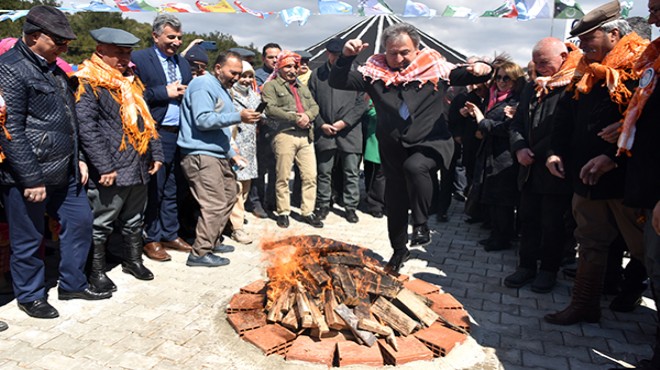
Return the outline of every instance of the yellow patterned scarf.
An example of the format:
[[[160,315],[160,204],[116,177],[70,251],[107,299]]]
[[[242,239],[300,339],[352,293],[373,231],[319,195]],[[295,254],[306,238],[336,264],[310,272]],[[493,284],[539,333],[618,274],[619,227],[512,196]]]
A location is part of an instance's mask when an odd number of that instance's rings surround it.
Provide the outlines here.
[[[595,84],[602,80],[602,85],[608,88],[611,100],[619,105],[620,110],[624,111],[632,96],[632,92],[624,85],[626,81],[639,79],[633,70],[636,61],[650,42],[642,38],[633,31],[619,40],[619,41],[600,63],[595,62],[590,63],[583,57],[578,64],[575,73],[574,79],[568,87],[568,91],[575,89],[575,99],[579,99],[579,94],[588,94],[593,88]]]
[[[150,139],[158,137],[156,125],[143,98],[144,87],[138,78],[134,76],[125,76],[118,70],[109,66],[97,55],[93,54],[91,58],[84,61],[75,74],[81,81],[76,96],[77,102],[85,91],[84,84],[89,84],[94,90],[99,87],[107,89],[113,98],[120,106],[120,113],[122,121],[122,128],[124,133],[119,150],[122,151],[126,149],[126,139],[133,146],[138,153],[143,154],[148,150]],[[144,130],[140,132],[138,124],[138,117],[142,117],[144,124]]]
[[[5,136],[8,140],[11,140],[12,138],[5,125],[6,121],[6,105],[3,97],[0,94],[0,126]],[[0,145],[0,163],[4,162],[5,156],[5,155],[2,150],[2,148]]]

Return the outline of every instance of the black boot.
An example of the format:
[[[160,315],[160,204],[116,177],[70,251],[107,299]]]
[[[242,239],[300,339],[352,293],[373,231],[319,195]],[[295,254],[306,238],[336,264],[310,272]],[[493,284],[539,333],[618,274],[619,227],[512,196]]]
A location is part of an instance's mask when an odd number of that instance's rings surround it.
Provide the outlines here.
[[[623,281],[621,284],[621,290],[617,296],[610,302],[610,309],[619,312],[630,312],[640,305],[642,300],[642,295],[647,287],[647,275],[646,270],[642,262],[633,257],[630,260],[623,273]]]
[[[105,243],[94,243],[91,258],[91,266],[88,279],[91,290],[98,293],[107,292],[114,292],[118,289],[113,282],[106,274],[106,248]]]
[[[122,271],[130,274],[140,280],[153,280],[154,276],[152,272],[143,265],[142,256],[142,237],[138,234],[134,235],[124,236],[124,260],[122,263]]]

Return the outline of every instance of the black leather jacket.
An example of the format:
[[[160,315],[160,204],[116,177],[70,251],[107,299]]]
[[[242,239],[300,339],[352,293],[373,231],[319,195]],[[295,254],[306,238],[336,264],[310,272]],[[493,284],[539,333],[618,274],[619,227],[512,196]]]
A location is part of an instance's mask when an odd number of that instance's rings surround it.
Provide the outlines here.
[[[27,188],[41,185],[52,186],[66,186],[70,175],[78,176],[78,132],[73,93],[76,81],[71,79],[58,67],[50,66],[27,47],[20,39],[14,47],[0,57],[0,90],[6,102],[7,108],[6,128],[11,136],[11,141],[4,134],[0,134],[0,144],[6,156],[5,160],[0,166],[0,184]]]

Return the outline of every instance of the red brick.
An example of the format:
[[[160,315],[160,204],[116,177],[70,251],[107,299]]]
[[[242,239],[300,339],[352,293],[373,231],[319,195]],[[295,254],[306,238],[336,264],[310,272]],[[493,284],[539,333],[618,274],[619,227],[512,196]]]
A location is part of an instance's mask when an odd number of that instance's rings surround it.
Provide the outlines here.
[[[440,293],[440,287],[420,279],[415,279],[404,282],[404,287],[410,290],[419,294],[424,295],[435,293]]]
[[[431,327],[423,329],[415,333],[414,336],[427,346],[432,351],[436,357],[445,356],[453,349],[455,345],[464,342],[467,337],[466,335],[450,329],[439,323],[434,323]]]
[[[320,363],[332,367],[336,349],[336,343],[328,341],[315,341],[311,338],[307,336],[300,336],[294,340],[286,355],[286,360],[296,360],[314,363]]]
[[[244,294],[240,293],[234,295],[230,301],[227,307],[227,313],[233,313],[239,311],[262,309],[264,308],[266,295],[262,294]]]
[[[384,366],[384,361],[379,346],[375,345],[371,347],[360,345],[351,341],[344,342],[338,342],[337,347],[339,362],[339,366],[345,366],[357,364],[360,364],[372,366]]]
[[[261,310],[252,310],[248,311],[241,311],[233,313],[227,315],[227,319],[232,327],[242,336],[245,331],[256,329],[263,326],[267,325],[267,317],[265,313]]]
[[[267,325],[257,329],[245,332],[243,339],[253,344],[263,351],[267,356],[274,353],[282,355],[285,355],[292,342],[296,337],[296,335],[283,327],[274,323],[273,325]]]
[[[436,313],[446,320],[452,325],[456,326],[470,332],[470,323],[468,313],[463,309],[437,309],[439,310],[434,310]],[[444,324],[444,323],[440,318],[438,321]]]
[[[432,309],[437,312],[436,309],[462,309],[463,305],[454,297],[450,294],[446,293],[432,293],[425,296],[434,302]]]
[[[386,364],[391,365],[399,365],[414,361],[425,360],[432,360],[434,356],[432,351],[417,339],[412,336],[406,337],[396,337],[398,349],[400,350],[397,351],[383,339],[379,339],[378,343],[382,350],[382,353]]]
[[[409,275],[399,274],[398,275],[394,275],[395,279],[402,283],[404,283],[410,280],[410,276]]]
[[[257,280],[241,288],[240,291],[241,293],[252,294],[266,294],[267,287],[266,282],[265,280]]]

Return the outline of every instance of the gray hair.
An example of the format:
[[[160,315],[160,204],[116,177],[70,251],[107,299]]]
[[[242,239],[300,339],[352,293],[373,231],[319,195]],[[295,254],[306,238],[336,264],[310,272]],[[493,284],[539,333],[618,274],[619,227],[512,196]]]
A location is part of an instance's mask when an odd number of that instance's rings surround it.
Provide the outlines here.
[[[157,35],[161,35],[165,27],[169,26],[176,31],[180,31],[182,26],[180,20],[175,16],[171,14],[165,13],[161,13],[154,19],[152,27],[152,31]]]
[[[404,22],[392,25],[388,27],[383,31],[382,38],[382,46],[385,48],[389,40],[398,38],[402,34],[407,34],[411,39],[415,47],[418,48],[421,40],[420,34],[414,26],[408,23],[402,23]]]
[[[632,32],[632,28],[626,20],[622,19],[617,19],[603,24],[600,28],[602,31],[608,33],[615,29],[619,29],[619,35],[622,37]]]

